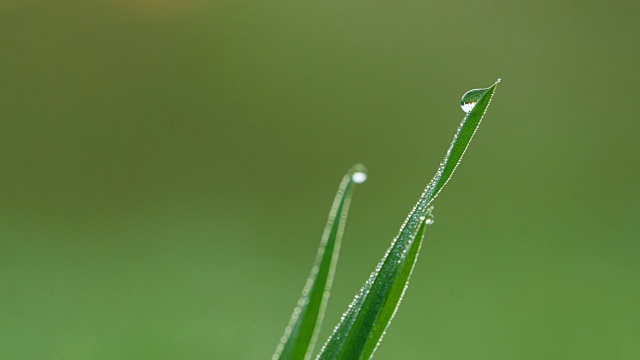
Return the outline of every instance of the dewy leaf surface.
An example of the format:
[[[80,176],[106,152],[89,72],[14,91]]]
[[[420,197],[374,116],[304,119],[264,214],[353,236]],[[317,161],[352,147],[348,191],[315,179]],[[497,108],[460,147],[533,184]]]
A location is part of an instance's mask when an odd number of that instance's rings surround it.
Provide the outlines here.
[[[451,177],[475,134],[488,107],[500,80],[485,90],[475,105],[464,118],[459,126],[451,144],[435,175],[426,187],[412,210],[401,227],[398,234],[370,277],[365,283],[358,293],[318,355],[317,360],[332,360],[336,359],[353,360],[370,358],[381,340],[401,300],[417,255],[417,251],[421,245],[424,228],[424,221],[430,211],[430,205]],[[405,282],[399,295],[398,290],[401,282]]]
[[[309,359],[316,341],[319,329],[323,319],[337,262],[349,207],[355,184],[363,182],[366,178],[366,169],[361,164],[355,164],[343,178],[341,182],[333,203],[312,270],[288,324],[271,360],[288,360]]]

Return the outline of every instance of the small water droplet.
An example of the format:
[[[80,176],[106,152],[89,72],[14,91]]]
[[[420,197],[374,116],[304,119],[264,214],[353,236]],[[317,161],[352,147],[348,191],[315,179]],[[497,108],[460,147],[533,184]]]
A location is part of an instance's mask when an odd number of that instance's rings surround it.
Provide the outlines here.
[[[429,213],[424,221],[425,221],[425,224],[430,225],[431,225],[435,222],[434,215],[431,213]]]
[[[467,92],[462,96],[461,103],[461,108],[465,113],[469,113],[474,107],[479,99],[480,99],[487,89],[472,89]]]
[[[363,183],[366,181],[367,177],[367,173],[359,171],[352,173],[352,179],[354,183],[359,184]]]

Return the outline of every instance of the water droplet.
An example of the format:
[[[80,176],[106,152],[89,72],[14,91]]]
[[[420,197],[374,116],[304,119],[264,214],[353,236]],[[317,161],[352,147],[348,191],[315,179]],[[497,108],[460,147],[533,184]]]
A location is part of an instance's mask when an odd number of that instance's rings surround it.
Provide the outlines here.
[[[352,179],[354,183],[359,184],[360,184],[366,181],[367,177],[367,173],[359,171],[352,173]]]
[[[367,179],[367,170],[365,166],[361,164],[357,163],[351,168],[349,172],[351,173],[351,179],[354,183],[359,184],[364,183]]]
[[[433,214],[430,213],[425,220],[425,224],[430,225],[432,225],[435,221]]]
[[[469,113],[473,109],[477,102],[482,96],[486,91],[488,89],[472,89],[467,92],[462,96],[461,103],[461,108],[465,113]]]

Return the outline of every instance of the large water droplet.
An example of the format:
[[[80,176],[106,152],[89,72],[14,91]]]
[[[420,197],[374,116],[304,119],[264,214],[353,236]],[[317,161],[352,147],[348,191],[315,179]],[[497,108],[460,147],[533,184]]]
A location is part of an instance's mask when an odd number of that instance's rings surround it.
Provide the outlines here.
[[[352,173],[352,179],[354,183],[359,184],[360,184],[366,181],[367,177],[367,173],[365,172],[359,171]]]
[[[461,108],[465,113],[469,113],[474,107],[479,99],[480,99],[487,89],[472,89],[467,92],[462,96],[461,103]]]
[[[367,170],[365,166],[361,164],[358,163],[353,166],[350,170],[351,175],[351,179],[354,183],[359,184],[364,183],[367,179]]]

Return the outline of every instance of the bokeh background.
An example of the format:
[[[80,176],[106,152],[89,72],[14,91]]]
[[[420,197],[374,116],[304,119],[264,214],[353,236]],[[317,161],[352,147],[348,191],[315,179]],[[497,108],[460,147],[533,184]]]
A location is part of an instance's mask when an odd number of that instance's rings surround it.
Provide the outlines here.
[[[640,54],[637,1],[489,1],[481,2],[369,1],[57,0],[1,0],[0,5],[0,359],[269,359],[307,276],[339,179],[355,161],[369,167],[369,181],[356,189],[322,341],[384,252],[440,161],[463,114],[458,102],[463,92],[503,79],[483,124],[452,181],[436,201],[435,217],[406,297],[375,358],[384,359],[640,359],[640,274],[638,96]]]

